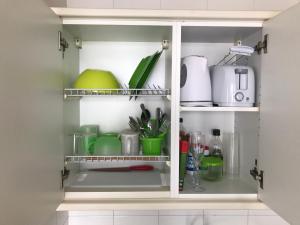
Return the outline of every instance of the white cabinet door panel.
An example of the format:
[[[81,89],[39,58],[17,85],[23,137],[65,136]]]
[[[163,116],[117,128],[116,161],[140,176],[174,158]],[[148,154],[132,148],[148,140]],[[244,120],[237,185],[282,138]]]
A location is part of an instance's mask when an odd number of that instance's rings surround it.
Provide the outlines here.
[[[297,4],[298,0],[285,0],[281,1],[277,0],[254,0],[254,9],[257,10],[284,10],[296,4]]]
[[[159,9],[160,7],[160,0],[150,0],[152,1],[144,0],[114,0],[114,8],[123,9]]]
[[[201,216],[160,216],[159,219],[159,225],[203,225],[203,215],[199,215]]]
[[[115,216],[114,219],[114,225],[158,225],[158,216]]]
[[[114,225],[113,218],[113,216],[70,216],[69,220],[69,224],[67,225]]]
[[[205,215],[204,218],[204,225],[247,225],[247,216],[209,216]]]
[[[186,9],[187,11],[188,9],[195,10],[203,10],[207,8],[207,0],[184,0],[186,1],[178,0],[161,0],[161,9],[167,9],[182,10]]]
[[[67,7],[72,8],[91,8],[89,9],[98,8],[113,8],[114,2],[113,4],[113,0],[67,0]]]
[[[15,225],[41,225],[55,223],[56,219],[56,208],[64,196],[60,186],[61,184],[60,171],[63,166],[63,128],[62,123],[63,113],[63,94],[62,54],[58,50],[58,32],[61,28],[59,18],[50,10],[45,1],[35,0],[20,1],[16,0],[3,0],[0,4],[1,36],[0,34],[1,49],[0,72],[0,140],[1,145],[0,170],[1,175],[0,196],[0,224]]]
[[[216,0],[208,0],[208,10],[253,10],[253,0],[222,0],[224,1]]]
[[[260,119],[260,130],[259,163],[260,169],[264,171],[264,189],[259,189],[259,198],[273,210],[292,224],[299,224],[300,218],[299,207],[300,197],[299,193],[300,187],[299,163],[300,159],[300,103],[300,90],[299,86],[300,80],[299,70],[300,48],[299,40],[300,32],[300,27],[298,21],[300,21],[300,4],[282,13],[278,16],[266,22],[263,29],[263,34],[269,34],[268,53],[262,55],[262,67]]]
[[[249,216],[248,221],[248,225],[290,225],[280,217],[278,216]]]

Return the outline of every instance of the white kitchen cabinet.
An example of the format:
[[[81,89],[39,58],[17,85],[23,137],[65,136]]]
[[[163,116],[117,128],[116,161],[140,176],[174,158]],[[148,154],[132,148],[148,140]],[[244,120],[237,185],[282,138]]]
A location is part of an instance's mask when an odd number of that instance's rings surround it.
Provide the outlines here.
[[[264,0],[254,0],[254,10],[285,10],[292,6],[297,4],[300,1],[296,0],[290,0],[282,1]]]
[[[2,109],[3,133],[9,135],[3,142],[6,149],[12,149],[11,154],[13,150],[24,149],[31,151],[12,155],[18,162],[20,169],[16,172],[16,167],[9,166],[11,173],[8,178],[15,177],[27,184],[21,190],[14,190],[18,185],[4,186],[4,192],[11,194],[4,197],[4,201],[9,202],[14,194],[13,203],[20,199],[33,204],[40,217],[37,221],[27,220],[32,225],[43,223],[61,201],[60,176],[64,161],[61,157],[64,149],[66,158],[80,163],[67,163],[67,167],[70,171],[69,179],[64,181],[65,191],[65,205],[85,204],[92,208],[100,205],[104,208],[111,209],[116,205],[121,209],[133,207],[155,208],[164,207],[209,207],[213,208],[212,204],[226,205],[230,207],[240,207],[243,202],[250,205],[262,201],[291,223],[296,224],[300,221],[297,210],[299,182],[296,165],[300,154],[295,147],[299,145],[297,137],[299,131],[298,116],[300,109],[297,103],[299,99],[297,59],[300,51],[297,41],[300,30],[292,22],[299,17],[300,6],[297,6],[266,22],[254,20],[219,20],[179,20],[175,18],[169,19],[90,18],[62,17],[63,28],[57,18],[51,14],[46,6],[41,4],[35,10],[41,12],[38,15],[29,10],[15,9],[30,20],[14,21],[4,27],[7,34],[3,43],[11,43],[3,47],[7,61],[1,68],[1,74],[14,74],[3,80],[3,105],[7,105],[8,97],[15,100]],[[72,135],[80,124],[96,122],[102,124],[104,132],[125,128],[124,119],[133,113],[138,116],[137,110],[140,102],[145,102],[153,112],[158,105],[171,115],[171,129],[167,145],[166,158],[159,158],[152,160],[160,174],[161,184],[153,187],[151,178],[141,186],[135,185],[135,175],[125,174],[114,187],[96,183],[75,186],[71,181],[88,166],[112,166],[111,162],[97,158],[93,162],[83,163],[80,158],[72,158]],[[253,46],[263,38],[263,34],[269,34],[268,53],[255,56],[249,59],[249,64],[255,68],[257,77],[257,108],[243,111],[234,109],[198,111],[180,108],[180,60],[182,56],[201,52],[207,56],[212,64],[225,54],[230,46],[238,39]],[[220,184],[206,183],[206,192],[198,193],[187,187],[183,193],[178,193],[178,160],[179,116],[183,116],[189,128],[208,130],[215,126],[220,126],[223,131],[240,132],[241,170],[241,177],[235,180],[224,179]],[[70,96],[63,103],[63,86],[69,89],[77,74],[87,67],[99,67],[113,71],[122,83],[126,83],[141,58],[152,53],[161,48],[162,40],[169,40],[169,48],[165,50],[149,82],[158,82],[154,85],[170,90],[164,97],[145,97],[129,102],[127,96],[103,96],[69,100]],[[254,159],[258,159],[258,169],[264,171],[263,189],[259,187],[249,174],[249,170],[254,166]],[[130,222],[126,217],[135,217],[137,223],[148,217],[147,223],[156,224],[156,216],[148,215],[127,216],[120,215],[117,224],[126,224]],[[63,55],[57,48],[57,30],[63,30],[62,36],[70,43]],[[244,215],[237,215],[232,218],[232,224],[246,224]],[[221,224],[226,214],[214,219],[208,214],[203,224],[213,221]],[[131,161],[118,159],[117,165],[125,166],[135,164]],[[76,49],[74,38],[82,41],[82,50]],[[12,221],[12,212],[8,211],[3,221]],[[26,212],[17,219],[31,218],[31,211]],[[97,117],[92,112],[84,111],[87,108],[97,112]],[[14,118],[18,118],[17,123],[10,125]],[[17,47],[19,51],[12,51],[11,46]],[[12,71],[6,66],[14,64]],[[31,208],[21,204],[22,209]],[[11,18],[5,13],[5,18]],[[17,83],[14,76],[19,78]]]
[[[149,1],[145,0],[139,1],[141,0],[114,0],[114,8],[121,9],[159,9],[160,7],[160,0]]]
[[[224,1],[212,0],[208,0],[208,4],[207,9],[210,10],[253,10],[253,0],[241,0],[243,1],[237,0],[228,0]]]
[[[90,8],[113,8],[114,6],[114,1],[112,0],[100,0],[102,1],[96,0],[87,0],[83,1],[77,0],[67,0],[67,7],[74,8],[85,8],[83,7]]]
[[[201,1],[193,0],[184,1],[176,0],[161,0],[161,9],[170,9],[181,10],[185,9],[190,10],[205,10],[207,7],[207,0],[199,0]]]

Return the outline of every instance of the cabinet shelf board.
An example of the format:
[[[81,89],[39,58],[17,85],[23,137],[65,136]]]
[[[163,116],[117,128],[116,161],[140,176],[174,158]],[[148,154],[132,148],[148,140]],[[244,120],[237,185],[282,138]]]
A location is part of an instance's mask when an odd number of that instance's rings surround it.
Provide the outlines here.
[[[156,10],[116,9],[94,9],[72,8],[63,8],[54,7],[50,8],[55,12],[55,14],[64,18],[72,17],[95,18],[112,18],[116,19],[125,18],[131,19],[135,18],[152,19],[162,18],[169,19],[202,19],[206,20],[208,19],[212,19],[251,20],[261,20],[259,21],[267,20],[275,16],[280,12],[276,11],[218,11],[196,10]]]
[[[124,199],[106,199],[100,198],[96,199],[91,197],[96,194],[91,192],[89,198],[81,198],[74,200],[69,198],[64,200],[57,210],[60,211],[92,210],[106,210],[110,209],[115,210],[163,210],[168,209],[181,210],[185,210],[192,209],[190,210],[201,209],[223,209],[234,210],[249,209],[258,210],[269,209],[266,205],[258,201],[243,201],[221,200],[216,201],[214,200],[207,200],[209,201],[190,199],[172,199],[168,197],[168,192],[158,192],[155,197],[154,192],[150,193],[136,192],[138,196],[147,196],[148,198],[143,197],[139,199],[129,197]],[[80,192],[76,195],[81,197]],[[135,193],[132,194],[127,196],[133,196]],[[160,195],[165,197],[163,198],[159,197]]]
[[[180,110],[182,112],[259,112],[259,107],[181,107]]]
[[[200,184],[205,190],[201,192],[196,192],[193,187],[192,180],[192,176],[186,174],[184,187],[183,191],[179,193],[180,198],[195,198],[208,199],[213,198],[222,199],[235,199],[252,200],[257,199],[257,189],[256,189],[250,185],[239,178],[229,178],[225,176],[221,180],[215,181],[209,181],[201,180]]]

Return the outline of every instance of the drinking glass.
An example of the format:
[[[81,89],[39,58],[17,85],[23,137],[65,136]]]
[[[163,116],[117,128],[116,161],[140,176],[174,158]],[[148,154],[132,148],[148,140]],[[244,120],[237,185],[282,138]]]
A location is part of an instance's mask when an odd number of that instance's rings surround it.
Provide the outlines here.
[[[201,192],[205,190],[202,186],[201,188],[200,175],[200,157],[202,153],[202,147],[204,144],[202,141],[204,137],[201,133],[202,132],[193,132],[191,135],[191,150],[193,158],[194,171],[193,176],[193,186],[195,191],[197,192]]]

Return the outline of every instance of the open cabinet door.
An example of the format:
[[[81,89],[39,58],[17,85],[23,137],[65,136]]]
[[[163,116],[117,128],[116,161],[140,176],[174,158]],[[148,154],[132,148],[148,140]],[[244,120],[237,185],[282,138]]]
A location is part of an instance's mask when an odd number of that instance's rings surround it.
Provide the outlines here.
[[[278,16],[266,22],[263,29],[263,34],[269,34],[268,53],[262,55],[262,73],[260,119],[260,143],[259,164],[260,170],[264,170],[263,189],[259,189],[259,198],[291,224],[300,224],[300,215],[299,211],[300,195],[300,172],[299,168],[300,158],[300,85],[300,44],[299,40],[300,34],[300,4],[296,6],[282,13]]]
[[[63,129],[62,125],[63,111],[63,97],[62,54],[58,50],[58,31],[61,27],[59,18],[51,11],[43,0],[0,0],[1,41],[0,78],[0,169],[1,176],[0,187],[0,224],[13,225],[56,225],[56,209],[63,197],[60,181],[60,171],[63,166]]]

